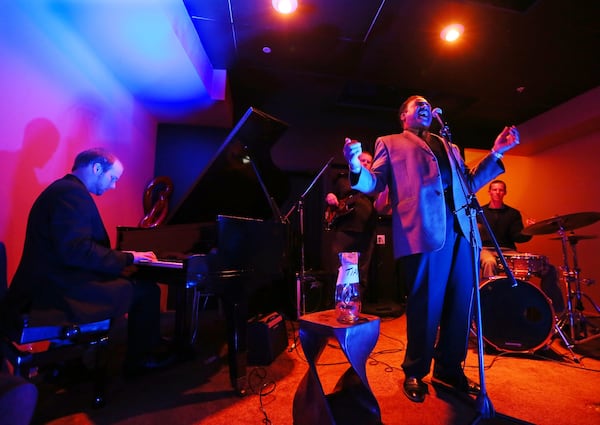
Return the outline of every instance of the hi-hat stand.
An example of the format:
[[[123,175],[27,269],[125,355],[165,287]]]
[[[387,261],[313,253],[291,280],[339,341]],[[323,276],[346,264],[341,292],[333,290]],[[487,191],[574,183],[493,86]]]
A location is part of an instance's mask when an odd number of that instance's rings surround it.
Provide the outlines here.
[[[600,221],[600,212],[580,212],[564,215],[558,215],[542,221],[537,222],[523,229],[523,234],[534,235],[558,233],[558,237],[552,238],[561,242],[563,262],[562,273],[566,294],[567,308],[558,322],[558,327],[568,333],[568,342],[563,336],[563,341],[566,347],[570,349],[576,344],[583,343],[600,336],[600,330],[596,329],[594,334],[590,335],[590,327],[584,313],[584,297],[592,306],[600,314],[600,307],[594,302],[592,298],[582,292],[581,287],[582,283],[592,284],[592,280],[581,278],[581,272],[578,262],[576,246],[579,240],[595,238],[595,236],[580,236],[573,233],[567,234],[567,231],[571,231],[591,224]],[[569,263],[568,246],[571,248],[573,267]]]
[[[567,328],[571,344],[584,343],[592,339],[600,337],[600,333],[596,330],[595,334],[591,335],[589,331],[589,324],[584,313],[584,309],[583,298],[585,297],[597,312],[600,313],[600,307],[586,294],[581,290],[581,285],[583,280],[580,275],[581,271],[579,267],[576,246],[579,239],[576,235],[567,236],[564,230],[560,229],[559,234],[561,242],[563,254],[563,278],[565,285],[565,289],[567,300],[567,309],[560,320],[558,325],[562,328]],[[572,269],[569,264],[567,252],[567,242],[571,249],[573,264]]]
[[[307,280],[305,265],[305,252],[304,229],[304,199],[324,172],[334,159],[332,156],[321,169],[299,198],[294,204],[283,218],[287,221],[292,213],[296,210],[298,210],[299,216],[299,228],[300,250],[300,265],[299,270],[296,274],[296,306],[297,318],[299,318],[306,313],[306,307],[304,286]]]

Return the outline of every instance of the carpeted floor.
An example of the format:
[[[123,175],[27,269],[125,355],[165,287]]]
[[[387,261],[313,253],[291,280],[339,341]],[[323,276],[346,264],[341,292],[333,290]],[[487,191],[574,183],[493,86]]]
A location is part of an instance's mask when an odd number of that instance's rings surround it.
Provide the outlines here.
[[[296,389],[308,367],[297,337],[297,322],[287,321],[289,345],[269,366],[248,368],[249,395],[238,397],[229,384],[228,369],[224,360],[225,352],[223,322],[219,315],[203,311],[195,345],[197,352],[195,359],[132,381],[123,380],[119,374],[118,355],[115,359],[106,407],[97,410],[89,409],[91,386],[86,381],[62,386],[39,382],[40,395],[34,420],[35,424],[68,425],[109,424],[128,425],[165,424],[242,425],[257,424],[292,425],[292,405]],[[412,403],[403,394],[401,364],[406,340],[405,317],[382,319],[379,339],[366,366],[370,386],[379,403],[383,425],[501,424],[530,423],[541,425],[600,424],[600,337],[577,348],[573,356],[558,338],[548,334],[548,347],[529,354],[503,352],[484,354],[484,376],[488,396],[476,402],[431,385],[429,377],[424,380],[429,383],[429,395],[423,404]],[[325,347],[319,360],[318,369],[325,393],[329,393],[348,366],[340,348],[333,341]],[[466,374],[477,381],[479,376],[476,341],[473,337],[465,368]]]

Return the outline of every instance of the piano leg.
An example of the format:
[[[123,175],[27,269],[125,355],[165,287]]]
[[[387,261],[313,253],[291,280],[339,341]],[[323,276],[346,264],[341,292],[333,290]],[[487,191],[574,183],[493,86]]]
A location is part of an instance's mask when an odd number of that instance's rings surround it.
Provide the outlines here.
[[[175,301],[175,319],[173,341],[174,349],[180,361],[184,361],[189,360],[194,358],[195,354],[192,342],[191,328],[192,320],[191,314],[193,301],[193,288],[189,288],[178,285],[170,285],[168,290],[174,291]]]
[[[228,364],[231,383],[234,389],[238,395],[243,396],[247,394],[247,375],[246,371],[247,361],[247,328],[248,302],[243,280],[234,279],[237,280],[236,284],[230,286],[223,297],[226,321],[228,348]]]

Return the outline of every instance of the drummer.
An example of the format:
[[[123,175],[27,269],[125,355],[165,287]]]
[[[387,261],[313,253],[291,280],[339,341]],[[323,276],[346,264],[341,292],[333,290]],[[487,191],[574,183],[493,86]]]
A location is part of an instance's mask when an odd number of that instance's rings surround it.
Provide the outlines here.
[[[523,234],[522,231],[524,227],[521,214],[518,210],[504,203],[504,198],[507,193],[506,183],[501,180],[493,180],[488,187],[488,191],[490,198],[490,202],[482,207],[483,212],[498,243],[505,255],[518,254],[516,243],[522,243],[531,240],[532,236]],[[497,254],[492,240],[485,227],[481,222],[481,218],[478,216],[479,225],[483,246],[480,257],[481,275],[483,281],[499,274]],[[561,313],[564,309],[564,299],[558,281],[558,274],[555,266],[545,263],[541,271],[541,289],[552,302],[556,314]],[[534,224],[533,220],[528,220],[527,224]]]

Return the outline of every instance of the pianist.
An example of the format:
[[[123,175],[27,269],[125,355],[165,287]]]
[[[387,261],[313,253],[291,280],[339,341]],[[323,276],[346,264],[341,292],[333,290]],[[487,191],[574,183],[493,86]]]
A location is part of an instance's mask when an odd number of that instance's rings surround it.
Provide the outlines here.
[[[123,165],[114,155],[100,148],[82,151],[76,158],[70,173],[50,184],[39,196],[32,206],[28,219],[24,246],[21,259],[2,307],[3,311],[15,314],[26,313],[29,308],[63,310],[73,321],[82,322],[124,317],[128,312],[128,344],[123,373],[130,377],[139,375],[151,369],[163,366],[168,358],[168,353],[160,345],[160,290],[156,283],[136,281],[125,277],[127,268],[136,263],[157,259],[153,252],[120,251],[111,249],[110,241],[92,194],[99,196],[109,189],[114,189],[123,172]]]

